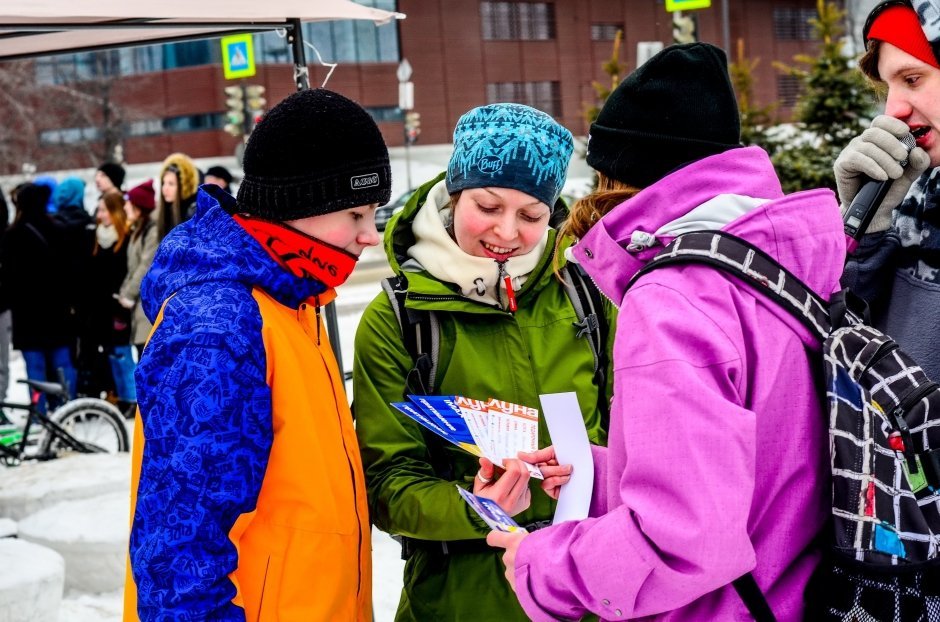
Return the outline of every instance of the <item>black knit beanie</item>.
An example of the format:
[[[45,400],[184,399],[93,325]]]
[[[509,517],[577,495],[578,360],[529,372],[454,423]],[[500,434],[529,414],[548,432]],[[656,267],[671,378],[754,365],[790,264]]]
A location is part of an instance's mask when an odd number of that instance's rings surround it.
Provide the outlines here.
[[[125,177],[125,169],[119,164],[111,162],[104,162],[97,170],[101,171],[104,175],[108,177],[112,183],[116,188],[120,189],[123,184]]]
[[[590,130],[587,158],[588,165],[610,178],[638,188],[645,188],[685,164],[740,146],[740,124],[738,108],[729,76],[725,52],[707,42],[668,46],[634,71],[611,93]]]
[[[325,214],[372,203],[384,204],[390,200],[391,181],[388,151],[378,127],[370,115],[358,104],[337,93],[325,89],[302,90],[287,97],[268,112],[252,132],[245,149],[243,161],[244,177],[237,194],[237,211],[275,221],[284,221]]]

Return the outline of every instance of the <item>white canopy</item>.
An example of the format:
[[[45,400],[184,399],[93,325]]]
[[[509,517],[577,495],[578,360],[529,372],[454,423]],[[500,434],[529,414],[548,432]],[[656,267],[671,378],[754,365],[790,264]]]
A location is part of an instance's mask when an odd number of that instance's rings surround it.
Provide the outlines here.
[[[0,61],[48,54],[216,35],[286,26],[295,19],[302,22],[351,19],[370,20],[377,24],[404,18],[403,14],[364,6],[348,0],[182,0],[162,0],[158,2],[133,0],[5,0],[0,7]],[[165,24],[178,24],[168,28]]]

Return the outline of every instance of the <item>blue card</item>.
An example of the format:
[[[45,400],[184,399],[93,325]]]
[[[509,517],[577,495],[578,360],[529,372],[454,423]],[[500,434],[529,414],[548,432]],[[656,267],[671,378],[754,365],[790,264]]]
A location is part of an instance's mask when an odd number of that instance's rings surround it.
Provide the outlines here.
[[[510,533],[520,531],[524,531],[497,503],[490,499],[477,496],[458,485],[457,488],[459,493],[465,500],[491,529],[498,531]]]

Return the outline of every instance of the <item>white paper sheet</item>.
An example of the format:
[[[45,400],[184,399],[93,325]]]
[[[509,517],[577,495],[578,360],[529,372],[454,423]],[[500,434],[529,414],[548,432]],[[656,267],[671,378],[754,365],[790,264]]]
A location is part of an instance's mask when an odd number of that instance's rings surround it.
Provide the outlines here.
[[[553,524],[557,524],[569,520],[580,520],[588,516],[593,489],[594,469],[593,458],[583,419],[575,392],[539,395],[542,409],[559,464],[571,464],[573,468],[571,479],[561,488]]]

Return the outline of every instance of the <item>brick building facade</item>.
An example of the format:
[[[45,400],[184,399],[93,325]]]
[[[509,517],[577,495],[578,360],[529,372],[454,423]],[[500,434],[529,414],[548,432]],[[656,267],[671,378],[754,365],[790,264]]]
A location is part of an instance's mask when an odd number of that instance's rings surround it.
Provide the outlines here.
[[[637,66],[639,44],[672,42],[672,20],[662,0],[547,0],[543,1],[431,0],[373,0],[370,4],[407,13],[407,19],[375,29],[382,34],[372,42],[369,23],[347,28],[321,26],[311,35],[312,43],[335,51],[360,32],[356,45],[372,49],[366,60],[341,60],[327,86],[360,102],[374,113],[390,147],[404,143],[396,71],[400,59],[407,58],[413,68],[415,110],[421,113],[421,144],[449,142],[454,121],[470,107],[493,101],[518,101],[544,109],[579,136],[588,130],[582,111],[596,101],[591,81],[607,79],[600,66],[611,54],[613,35],[619,27],[625,32],[621,57],[630,71]],[[202,62],[167,69],[167,62],[153,70],[131,68],[121,59],[110,76],[111,97],[121,119],[120,146],[128,163],[158,161],[171,151],[183,151],[195,157],[231,156],[239,140],[224,133],[225,86],[236,82],[223,79],[217,40],[201,44],[211,51]],[[712,8],[696,11],[698,39],[721,45],[743,39],[747,57],[762,59],[755,73],[755,95],[759,103],[780,101],[785,116],[796,94],[796,84],[773,67],[773,61],[791,62],[794,55],[815,49],[807,19],[815,15],[815,0],[728,0],[727,31],[721,0],[713,0]],[[75,127],[43,117],[35,136],[22,136],[24,150],[39,168],[61,168],[64,156],[72,167],[95,166],[96,152],[87,145],[99,138],[93,127]],[[269,33],[256,75],[241,82],[264,85],[269,106],[295,89],[285,44]],[[320,85],[328,70],[316,64],[313,50],[307,51],[311,85]],[[50,60],[36,60],[37,76],[50,74]],[[57,58],[52,67],[57,73],[70,64],[73,55]],[[17,162],[2,162],[3,173],[18,171]],[[68,82],[67,78],[52,77],[49,82]]]

